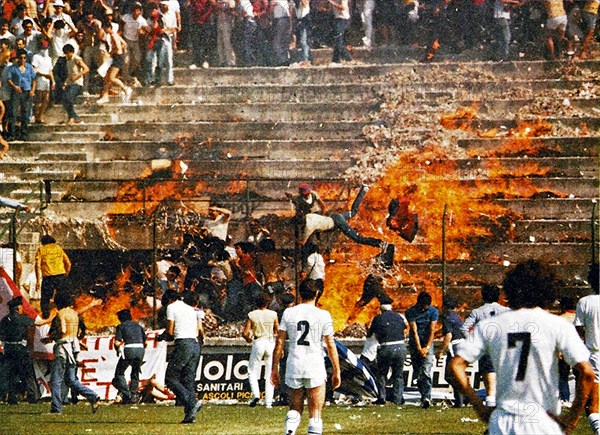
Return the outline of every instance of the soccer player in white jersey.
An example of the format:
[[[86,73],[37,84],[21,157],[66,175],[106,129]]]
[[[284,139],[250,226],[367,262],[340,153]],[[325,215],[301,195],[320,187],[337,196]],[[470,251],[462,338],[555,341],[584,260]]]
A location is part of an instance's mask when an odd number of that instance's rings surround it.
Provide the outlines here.
[[[299,294],[303,302],[285,310],[280,324],[274,353],[273,368],[271,375],[271,381],[274,386],[278,386],[280,381],[279,370],[279,362],[282,356],[285,340],[289,337],[289,346],[285,378],[285,383],[289,389],[290,409],[285,418],[285,435],[294,435],[300,423],[304,400],[304,389],[306,389],[309,416],[308,435],[322,434],[323,426],[321,415],[325,399],[325,386],[327,375],[325,365],[323,345],[324,340],[333,370],[331,381],[333,390],[340,386],[340,369],[338,355],[333,336],[334,332],[332,319],[330,313],[315,306],[317,289],[312,280],[302,281],[299,287]]]
[[[600,370],[600,304],[599,263],[594,263],[590,269],[588,281],[595,294],[584,297],[579,300],[576,309],[576,315],[574,323],[578,331],[584,338],[587,347],[591,354],[590,360],[594,373],[594,384],[592,388],[592,393],[586,408],[588,415],[588,420],[591,427],[596,435],[600,434],[599,394]]]
[[[489,284],[483,284],[481,291],[482,297],[484,304],[471,312],[462,324],[461,331],[465,338],[478,322],[510,310],[510,308],[499,304],[500,290],[498,286]],[[496,385],[496,374],[492,363],[488,355],[484,355],[479,361],[479,371],[482,377],[486,391],[486,406],[495,407]]]
[[[589,361],[589,352],[579,337],[573,325],[566,320],[543,310],[556,299],[557,282],[553,274],[539,261],[529,260],[519,264],[507,273],[503,285],[509,307],[513,310],[480,322],[457,350],[457,354],[451,362],[451,370],[462,390],[482,419],[489,422],[489,434],[553,434],[568,433],[575,427],[591,391],[593,372]],[[497,372],[496,409],[486,407],[470,385],[466,372],[468,364],[488,353]],[[579,376],[573,406],[566,415],[558,416],[561,410],[558,392],[558,352]]]

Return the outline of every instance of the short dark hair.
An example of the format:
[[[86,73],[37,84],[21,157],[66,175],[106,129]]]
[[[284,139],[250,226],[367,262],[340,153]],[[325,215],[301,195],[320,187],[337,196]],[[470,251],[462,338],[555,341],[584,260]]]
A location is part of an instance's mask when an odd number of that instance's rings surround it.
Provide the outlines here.
[[[318,288],[315,280],[309,279],[304,279],[300,284],[299,289],[299,293],[303,301],[309,301],[315,299],[318,293]]]
[[[29,25],[33,26],[34,24],[33,20],[32,20],[28,18],[27,18],[23,20],[22,24],[23,28],[24,26],[29,24]]]
[[[120,322],[131,321],[132,319],[131,311],[128,309],[124,309],[122,310],[121,310],[116,313],[118,318]]]
[[[539,307],[546,308],[556,300],[558,282],[553,272],[544,264],[540,261],[531,259],[517,265],[506,273],[503,283],[504,292],[507,298],[509,307],[514,309]]]
[[[498,302],[500,294],[500,289],[497,285],[489,284],[483,284],[481,290],[482,298],[485,303],[489,303]]]
[[[443,306],[447,308],[448,309],[452,310],[458,307],[458,302],[454,297],[450,295],[446,295],[443,299]]]
[[[198,306],[200,301],[200,297],[197,293],[193,292],[190,290],[185,290],[182,294],[182,299],[184,303],[190,306],[194,307]]]
[[[51,236],[47,234],[43,236],[42,236],[40,240],[40,242],[42,245],[53,244],[51,243],[56,243],[56,240]],[[17,55],[21,54],[19,53],[26,50],[18,50],[17,53]]]
[[[74,53],[75,51],[74,46],[70,44],[65,44],[63,47],[63,53]]]
[[[71,306],[73,302],[73,298],[71,294],[68,292],[62,291],[57,293],[54,299],[54,301],[56,306],[59,310]]]
[[[28,54],[26,50],[22,49],[18,49],[16,53],[17,57],[26,56],[28,56]],[[49,242],[52,243],[54,242]],[[43,240],[43,237],[42,238]]]
[[[420,292],[417,298],[417,305],[424,307],[432,304],[432,298],[431,296],[428,292],[424,291]]]
[[[58,20],[54,21],[54,28],[59,30],[65,28],[66,25],[64,21],[62,20]],[[63,50],[64,52],[64,48],[63,46]]]
[[[270,301],[270,297],[264,293],[260,293],[255,299],[255,303],[257,307],[257,308],[261,309],[266,307],[269,305]]]

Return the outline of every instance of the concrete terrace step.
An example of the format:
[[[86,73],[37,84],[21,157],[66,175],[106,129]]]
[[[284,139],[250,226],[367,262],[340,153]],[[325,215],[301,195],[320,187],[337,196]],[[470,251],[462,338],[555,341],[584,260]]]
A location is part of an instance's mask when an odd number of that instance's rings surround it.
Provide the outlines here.
[[[60,152],[62,151],[49,152],[44,146],[44,151],[37,153],[37,160],[47,162],[63,162],[67,161],[86,162],[88,159],[88,153],[79,151],[68,151]],[[11,155],[15,156],[15,154],[11,152]],[[23,146],[20,147],[22,150]]]
[[[575,178],[579,177],[586,178],[600,178],[600,169],[597,157],[537,157],[520,157],[514,158],[508,157],[463,159],[455,160],[457,167],[462,175],[472,178],[479,178],[484,177],[489,170],[493,171],[495,177],[502,177],[503,173],[507,175],[520,172],[531,177],[560,177]],[[501,169],[497,166],[500,165]]]
[[[89,156],[89,161],[120,160],[149,160],[159,158],[175,159],[180,158],[203,159],[219,159],[264,158],[270,160],[282,160],[288,158],[298,151],[311,150],[303,157],[309,160],[316,159],[337,158],[346,159],[363,149],[366,143],[363,139],[331,140],[251,140],[243,141],[214,139],[209,142],[196,142],[188,145],[184,151],[180,142],[172,141],[87,141],[66,143],[62,142],[21,142],[18,147],[11,148],[10,155],[15,159],[37,158],[43,149],[49,154],[59,153],[67,148],[73,150],[73,154],[81,156],[85,155]]]
[[[315,113],[318,113],[318,118],[323,121],[334,121],[367,120],[370,112],[378,110],[378,104],[373,100],[369,102],[343,102],[339,101],[331,102],[305,103],[256,103],[252,102],[242,103],[188,103],[129,105],[123,105],[82,106],[79,114],[85,122],[97,116],[107,123],[115,123],[135,121],[139,120],[142,112],[144,121],[164,121],[167,116],[171,119],[180,121],[211,122],[237,122],[241,121],[282,122],[288,122],[311,121],[315,119]]]
[[[190,137],[194,140],[203,140],[214,137],[224,140],[247,140],[254,139],[258,140],[287,139],[317,140],[324,139],[359,139],[362,135],[362,127],[369,123],[358,121],[340,121],[283,122],[279,123],[267,122],[231,122],[227,123],[205,122],[151,122],[140,121],[117,124],[107,125],[102,124],[66,125],[57,130],[54,126],[44,125],[35,125],[30,128],[29,139],[36,141],[46,141],[79,142],[83,140],[97,141],[104,138],[117,141],[128,140],[173,140],[178,137]]]
[[[514,155],[543,156],[571,156],[575,157],[580,156],[598,157],[600,154],[600,136],[593,136],[591,137],[552,137],[530,138],[480,138],[458,139],[458,146],[471,151],[481,150],[484,155],[491,150],[497,150],[503,156]],[[509,140],[514,151],[503,147]]]
[[[563,220],[559,221],[551,220],[525,220],[517,221],[514,230],[514,241],[525,243],[545,242],[549,243],[572,242],[591,242],[591,222],[588,218],[587,220]]]
[[[214,68],[191,70],[187,66],[175,68],[176,85],[200,85],[204,84],[215,85],[227,85],[243,83],[284,83],[289,85],[298,84],[349,82],[358,82],[364,80],[371,80],[375,77],[398,74],[406,75],[416,80],[429,74],[438,74],[442,77],[444,72],[465,71],[465,76],[475,80],[481,80],[486,78],[486,73],[497,75],[499,80],[508,83],[513,80],[526,79],[557,79],[563,76],[559,68],[548,68],[548,63],[544,61],[484,62],[471,61],[467,63],[461,62],[421,63],[412,61],[381,64],[370,63],[355,65],[343,65],[339,67],[320,66],[308,68],[268,68],[264,67],[246,68]],[[596,71],[600,70],[600,60],[590,60],[576,63],[578,67]]]

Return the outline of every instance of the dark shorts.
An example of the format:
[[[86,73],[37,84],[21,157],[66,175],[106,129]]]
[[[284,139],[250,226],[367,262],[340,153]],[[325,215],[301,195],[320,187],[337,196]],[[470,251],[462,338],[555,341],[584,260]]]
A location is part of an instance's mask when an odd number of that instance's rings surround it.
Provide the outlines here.
[[[114,68],[121,69],[124,67],[125,61],[124,55],[116,55],[112,57],[112,62],[111,67]]]
[[[495,370],[492,364],[492,362],[489,356],[485,355],[479,359],[479,370],[480,374],[495,373]]]

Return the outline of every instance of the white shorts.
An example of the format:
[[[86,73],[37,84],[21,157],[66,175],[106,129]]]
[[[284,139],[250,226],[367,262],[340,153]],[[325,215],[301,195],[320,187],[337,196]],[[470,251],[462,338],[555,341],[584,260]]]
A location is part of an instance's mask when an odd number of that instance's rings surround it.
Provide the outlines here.
[[[568,16],[565,15],[556,17],[550,18],[548,18],[546,22],[546,26],[548,30],[555,30],[559,29],[564,31],[565,29],[566,31],[567,23],[567,17]]]
[[[592,366],[594,373],[594,375],[595,383],[600,384],[600,352],[592,352],[590,356],[590,362]]]
[[[555,435],[564,433],[558,423],[554,420],[545,412],[537,412],[531,415],[520,415],[509,413],[501,409],[496,408],[493,412],[490,419],[488,429],[490,435],[527,434],[546,435]]]
[[[320,378],[295,378],[286,376],[285,380],[285,384],[290,388],[295,389],[305,388],[309,389],[318,387],[326,383],[326,379]]]

